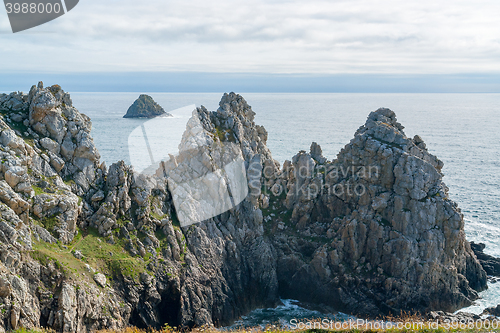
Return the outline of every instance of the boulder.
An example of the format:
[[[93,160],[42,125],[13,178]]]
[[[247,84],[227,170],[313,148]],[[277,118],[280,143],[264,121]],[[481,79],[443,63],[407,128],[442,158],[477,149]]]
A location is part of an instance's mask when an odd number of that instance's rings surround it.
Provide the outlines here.
[[[104,288],[106,286],[107,280],[105,275],[101,273],[97,273],[95,274],[94,275],[94,281],[100,286]]]

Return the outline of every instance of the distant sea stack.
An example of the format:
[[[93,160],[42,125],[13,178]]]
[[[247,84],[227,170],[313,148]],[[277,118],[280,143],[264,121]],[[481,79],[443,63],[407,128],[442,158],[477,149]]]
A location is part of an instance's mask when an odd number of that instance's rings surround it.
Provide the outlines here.
[[[151,96],[143,94],[141,94],[137,100],[130,106],[123,118],[153,118],[159,116],[164,116],[171,117],[172,115],[166,112],[160,105],[155,102]]]

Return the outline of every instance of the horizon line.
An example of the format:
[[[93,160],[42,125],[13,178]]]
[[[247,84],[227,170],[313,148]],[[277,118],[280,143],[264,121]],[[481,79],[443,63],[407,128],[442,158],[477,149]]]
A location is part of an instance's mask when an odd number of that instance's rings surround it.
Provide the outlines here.
[[[192,93],[215,93],[235,91],[250,93],[493,93],[500,93],[500,74],[471,73],[459,74],[315,74],[222,73],[207,72],[90,72],[86,73],[67,73],[61,74],[39,73],[0,73],[0,91],[28,91],[32,85],[36,85],[40,80],[47,85],[59,84],[66,92],[92,92],[99,93],[123,92]]]

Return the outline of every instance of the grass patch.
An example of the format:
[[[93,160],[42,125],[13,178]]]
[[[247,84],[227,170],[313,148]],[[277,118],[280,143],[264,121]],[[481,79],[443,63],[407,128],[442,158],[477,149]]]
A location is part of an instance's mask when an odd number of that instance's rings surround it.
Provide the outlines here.
[[[59,220],[57,219],[57,215],[54,215],[50,217],[46,217],[39,220],[43,227],[52,234],[54,235],[54,227],[55,227],[59,224]]]
[[[47,177],[38,173],[35,177],[36,183],[32,183],[32,187],[36,195],[45,194],[56,194],[63,195],[67,194],[68,190],[63,190],[57,185],[55,181],[57,176]],[[28,168],[28,173],[33,176],[33,170]]]
[[[43,189],[36,185],[32,185],[32,187],[35,193],[35,195],[39,195],[47,193],[43,190]]]
[[[266,236],[272,235],[278,222],[283,222],[289,228],[295,229],[291,221],[292,214],[292,210],[288,210],[284,205],[284,202],[286,198],[286,194],[284,190],[277,196],[275,196],[269,192],[264,189],[262,193],[269,195],[269,206],[266,208],[261,208],[263,214],[264,220],[264,231]],[[270,221],[268,217],[271,217]],[[266,217],[268,221],[266,223]]]
[[[139,281],[139,277],[140,273],[145,272],[149,257],[148,255],[145,259],[138,257],[133,257],[125,249],[125,240],[121,238],[115,238],[115,244],[108,243],[105,238],[101,237],[96,229],[88,228],[90,229],[79,232],[72,242],[65,247],[60,244],[52,244],[41,241],[33,241],[33,250],[30,254],[32,258],[43,264],[47,264],[50,260],[57,264],[68,278],[78,280],[86,279],[92,281],[93,279],[93,273],[88,271],[85,265],[86,263],[96,270],[96,272],[101,272],[116,279],[121,279],[127,277]],[[82,260],[76,259],[72,253],[77,250],[80,251],[84,257]]]
[[[115,238],[115,244],[110,244],[102,237],[98,233],[97,229],[89,227],[82,239],[74,248],[74,250],[80,250],[90,265],[110,274],[115,278],[128,277],[138,280],[140,273],[144,272],[147,264],[147,259],[133,257],[125,249],[125,239],[121,238]]]
[[[215,131],[214,136],[218,138],[220,142],[231,142],[235,143],[236,141],[234,133],[235,132],[231,129],[223,129],[222,127],[218,126],[215,129]]]
[[[180,222],[177,216],[176,211],[175,209],[172,209],[171,214],[172,224],[174,228],[179,228],[181,227]]]

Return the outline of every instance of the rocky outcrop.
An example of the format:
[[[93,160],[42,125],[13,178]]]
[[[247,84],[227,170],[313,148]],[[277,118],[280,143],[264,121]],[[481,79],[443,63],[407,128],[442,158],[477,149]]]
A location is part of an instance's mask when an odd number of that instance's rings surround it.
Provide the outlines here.
[[[487,308],[483,311],[482,315],[486,315],[489,314],[498,317],[500,317],[500,305],[498,305],[496,306]]]
[[[123,118],[153,118],[159,116],[173,116],[165,111],[160,105],[155,102],[151,96],[143,94],[141,94],[137,100],[130,106]]]
[[[490,276],[496,276],[496,277],[500,276],[500,259],[484,253],[485,244],[481,243],[477,243],[471,242],[470,244],[473,251],[486,273]]]
[[[36,140],[41,139],[35,147],[41,158],[36,158],[34,167],[42,176],[51,177],[58,175],[65,179],[72,179],[73,192],[81,196],[88,192],[91,187],[102,175],[99,162],[100,156],[90,135],[91,127],[91,120],[85,115],[80,113],[73,107],[70,96],[57,85],[45,89],[41,83],[37,86],[33,86],[28,96],[29,111],[27,134]]]
[[[99,162],[99,156],[90,136],[90,120],[72,107],[71,98],[57,85],[45,89],[41,83],[25,95],[19,93],[3,96],[1,106],[5,122],[0,122],[4,161],[1,166],[0,194],[3,210],[0,227],[2,268],[7,280],[18,276],[29,291],[27,302],[37,302],[30,313],[14,307],[16,294],[3,286],[5,316],[0,321],[5,328],[48,326],[60,331],[70,332],[103,328],[117,329],[128,324],[159,327],[164,323],[186,326],[210,324],[223,325],[257,307],[275,305],[279,301],[275,263],[271,245],[265,240],[262,225],[262,212],[247,199],[224,214],[187,228],[180,229],[166,178],[141,175],[122,162],[115,163],[109,169]],[[226,133],[238,133],[231,143],[242,147],[246,160],[264,162],[271,157],[264,143],[255,144],[268,134],[253,122],[253,112],[241,97],[233,95],[222,102],[219,112],[212,113],[203,108],[194,111],[204,123],[200,127],[214,143],[221,141],[214,126]],[[224,122],[210,123],[225,111]]]
[[[431,321],[436,322],[436,321],[440,324],[445,325],[465,323],[478,323],[482,320],[481,316],[472,313],[464,312],[452,313],[448,313],[441,311],[431,311],[426,317]]]
[[[407,138],[391,110],[381,109],[373,113],[335,160],[327,161],[317,143],[312,144],[310,153],[302,151],[280,168],[266,145],[268,133],[254,122],[255,113],[242,97],[233,93],[224,95],[216,112],[202,107],[195,109],[181,143],[181,155],[163,163],[155,176],[140,175],[122,161],[107,167],[101,162],[90,134],[91,120],[73,107],[70,96],[57,85],[46,88],[40,83],[32,87],[29,94],[15,93],[0,96],[0,231],[0,329],[46,326],[61,332],[81,332],[106,328],[116,330],[128,325],[159,327],[166,323],[175,326],[227,325],[252,309],[277,305],[280,296],[291,297],[362,315],[375,315],[405,311],[453,310],[469,304],[486,285],[486,276],[464,236],[462,215],[456,204],[449,199],[441,174],[442,162],[428,152],[421,138]],[[224,205],[208,200],[197,206],[204,190],[225,198]],[[210,217],[199,213],[200,207],[214,209]]]
[[[407,139],[392,110],[380,109],[370,114],[365,125],[359,128],[351,142],[342,149],[336,160],[323,164],[317,146],[312,144],[311,153],[301,152],[285,164],[281,179],[283,188],[282,199],[271,194],[271,211],[275,210],[276,219],[269,213],[267,228],[276,234],[273,241],[278,254],[278,274],[281,296],[334,305],[345,312],[364,313],[374,316],[384,313],[396,313],[410,309],[423,312],[434,310],[454,311],[470,304],[478,297],[477,292],[486,288],[486,275],[465,238],[463,217],[457,205],[448,198],[448,189],[442,181],[442,162],[428,152],[420,136]]]

